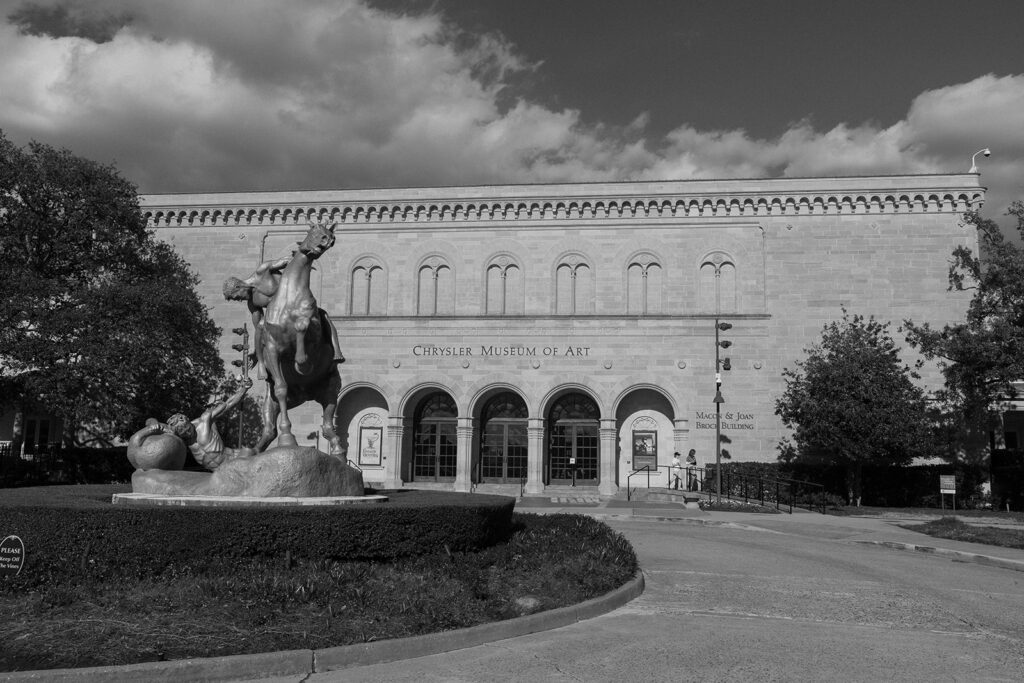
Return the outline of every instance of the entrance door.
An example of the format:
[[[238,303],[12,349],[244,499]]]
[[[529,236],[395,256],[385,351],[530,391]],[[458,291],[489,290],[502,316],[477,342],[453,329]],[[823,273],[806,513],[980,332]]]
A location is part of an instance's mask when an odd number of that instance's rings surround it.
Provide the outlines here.
[[[481,481],[487,483],[518,483],[527,476],[527,432],[526,425],[503,421],[490,421],[484,428],[481,447]]]
[[[527,477],[527,417],[528,413],[525,403],[517,394],[507,392],[498,395],[489,401],[482,411],[483,427],[481,437],[480,460],[480,481],[484,483],[518,483]]]
[[[457,410],[452,399],[445,394],[437,393],[426,398],[417,411],[414,423],[413,462],[413,479],[423,481],[454,481],[457,467]]]
[[[558,484],[572,483],[575,470],[575,484],[596,485],[599,480],[600,444],[599,431],[599,411],[595,403],[588,397],[582,394],[570,394],[557,401],[549,414],[548,469],[549,483]]]

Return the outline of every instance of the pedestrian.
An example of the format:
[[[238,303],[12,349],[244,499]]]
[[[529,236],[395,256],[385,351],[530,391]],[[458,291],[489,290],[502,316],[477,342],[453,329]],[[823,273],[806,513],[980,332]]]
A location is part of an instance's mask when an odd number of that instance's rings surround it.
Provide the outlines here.
[[[697,464],[695,449],[690,449],[686,459],[687,489],[689,491],[695,491],[697,484],[696,466]]]
[[[681,455],[677,450],[673,455],[672,464],[670,470],[671,477],[674,483],[672,488],[678,491],[680,483],[680,474],[682,466]]]

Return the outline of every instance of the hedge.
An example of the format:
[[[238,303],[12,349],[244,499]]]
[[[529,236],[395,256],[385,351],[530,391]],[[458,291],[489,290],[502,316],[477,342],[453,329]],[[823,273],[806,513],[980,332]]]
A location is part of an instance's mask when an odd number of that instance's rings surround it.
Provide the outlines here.
[[[952,464],[935,465],[895,466],[864,465],[862,472],[862,505],[890,507],[940,507],[939,474],[953,474]],[[733,482],[734,496],[739,489],[738,478],[745,475],[755,481],[758,477],[792,479],[822,484],[831,498],[846,498],[846,471],[842,466],[807,464],[783,464],[775,462],[730,462],[722,464],[723,478],[729,473]],[[957,494],[957,507],[967,507],[979,500],[981,484],[987,476],[984,467],[959,463],[956,468]],[[714,465],[706,469],[708,480],[704,486],[714,488]],[[945,503],[949,505],[953,502],[948,495]],[[770,498],[775,497],[772,489]]]
[[[431,506],[391,506],[386,503],[309,509],[279,508],[228,509],[216,508],[142,508],[76,509],[26,506],[2,508],[0,535],[18,535],[25,544],[25,564],[19,576],[0,582],[0,590],[12,590],[57,582],[65,584],[112,580],[120,576],[155,577],[171,572],[200,573],[213,566],[248,561],[387,560],[448,550],[452,552],[480,549],[507,539],[511,532],[514,500],[505,496],[468,496],[466,503]]]
[[[134,468],[127,459],[126,446],[102,448],[76,447],[58,447],[34,455],[30,461],[17,456],[0,457],[0,486],[4,487],[67,483],[90,484],[100,484],[130,481]]]

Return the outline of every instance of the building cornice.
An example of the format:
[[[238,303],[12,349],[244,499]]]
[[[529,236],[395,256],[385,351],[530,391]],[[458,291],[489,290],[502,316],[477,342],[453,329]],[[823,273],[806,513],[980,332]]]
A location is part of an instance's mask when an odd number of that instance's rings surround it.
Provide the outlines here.
[[[711,219],[774,216],[934,213],[960,213],[981,207],[986,189],[980,185],[978,174],[731,180],[705,180],[383,189],[140,195],[140,204],[151,228],[242,226],[280,226],[303,225],[312,220],[329,220],[341,223],[415,223],[587,221],[658,219]]]

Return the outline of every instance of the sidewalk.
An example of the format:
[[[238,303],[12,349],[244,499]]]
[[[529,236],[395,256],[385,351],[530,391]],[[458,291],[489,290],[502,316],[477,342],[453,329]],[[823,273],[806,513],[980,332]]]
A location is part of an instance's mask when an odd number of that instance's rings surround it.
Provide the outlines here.
[[[879,545],[901,550],[951,555],[961,559],[1024,572],[1024,549],[1007,548],[932,537],[903,527],[922,523],[938,517],[934,515],[895,514],[882,516],[833,515],[797,510],[792,514],[785,513],[775,514],[707,511],[685,508],[679,504],[658,501],[580,500],[536,496],[520,499],[516,505],[516,512],[542,514],[568,513],[587,515],[603,519],[657,518],[678,523],[766,530],[771,532],[826,536],[852,543]],[[960,518],[968,524],[1024,529],[1024,525],[996,518]]]

